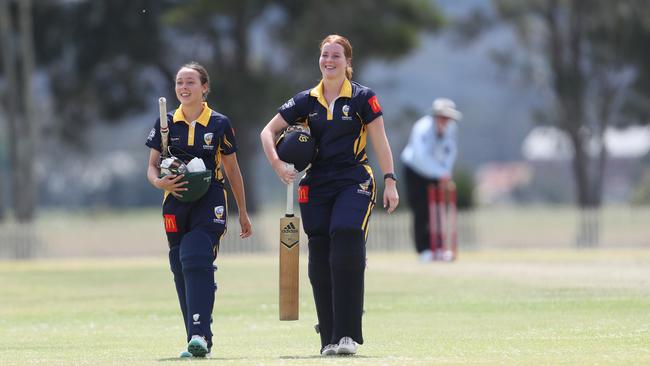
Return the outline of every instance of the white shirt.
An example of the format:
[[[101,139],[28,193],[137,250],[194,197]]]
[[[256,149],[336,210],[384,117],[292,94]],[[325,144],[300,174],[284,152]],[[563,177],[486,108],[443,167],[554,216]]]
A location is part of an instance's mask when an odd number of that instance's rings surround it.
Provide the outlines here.
[[[457,132],[457,125],[455,121],[450,120],[444,129],[442,136],[438,136],[436,132],[435,121],[432,116],[428,115],[416,121],[412,129],[408,142],[401,155],[401,161],[410,168],[424,177],[429,179],[450,178],[452,175],[453,166],[457,155],[457,144],[456,140]]]

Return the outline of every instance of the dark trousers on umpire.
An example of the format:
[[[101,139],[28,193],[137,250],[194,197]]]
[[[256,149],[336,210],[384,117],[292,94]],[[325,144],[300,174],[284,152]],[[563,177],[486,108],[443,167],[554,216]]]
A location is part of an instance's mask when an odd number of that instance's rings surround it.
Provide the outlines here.
[[[349,180],[340,180],[314,186],[310,185],[309,179],[302,181],[299,190],[299,199],[304,228],[309,240],[309,257],[308,272],[317,312],[321,342],[321,347],[338,343],[342,337],[349,337],[359,344],[363,344],[362,325],[366,255],[365,241],[371,211],[374,206],[375,194],[374,181],[368,171],[368,179],[359,183]]]
[[[430,224],[429,209],[428,188],[431,184],[437,189],[440,183],[438,179],[432,179],[424,177],[405,165],[405,172],[404,176],[407,184],[407,196],[410,208],[413,215],[413,235],[415,243],[415,247],[418,253],[431,249],[429,222]],[[439,211],[437,216],[438,220],[438,227],[440,227],[440,219],[444,209],[442,205],[435,205]],[[435,239],[439,246],[442,244],[441,230],[438,230],[438,237]]]

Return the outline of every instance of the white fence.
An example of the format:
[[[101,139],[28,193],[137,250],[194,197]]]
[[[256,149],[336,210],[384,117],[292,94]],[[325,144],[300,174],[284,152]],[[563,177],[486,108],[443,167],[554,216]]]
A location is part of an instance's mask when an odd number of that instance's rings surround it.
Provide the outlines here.
[[[167,247],[159,210],[148,210],[117,212],[43,213],[37,222],[30,225],[0,224],[0,258],[133,256],[166,255]],[[584,246],[584,233],[580,232],[581,214],[573,208],[564,206],[554,207],[515,207],[485,208],[471,212],[458,213],[458,239],[460,251],[484,248],[566,248]],[[599,213],[589,214],[598,219],[597,233],[591,237],[597,239],[599,247],[646,247],[650,250],[650,207],[625,207],[607,207]],[[243,240],[238,237],[238,224],[236,214],[229,217],[229,230],[220,245],[220,253],[271,253],[278,250],[279,220],[281,209],[253,216],[254,232],[253,237]],[[377,208],[371,219],[367,246],[370,251],[414,250],[410,211],[403,209],[389,216]],[[302,232],[301,243],[306,254],[306,236]]]

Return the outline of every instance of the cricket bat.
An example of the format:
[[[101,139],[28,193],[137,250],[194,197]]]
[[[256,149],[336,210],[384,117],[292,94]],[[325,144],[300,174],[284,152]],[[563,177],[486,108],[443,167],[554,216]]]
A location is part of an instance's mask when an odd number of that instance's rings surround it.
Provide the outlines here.
[[[287,199],[285,216],[280,219],[280,242],[279,265],[279,316],[280,320],[298,320],[299,316],[299,252],[300,218],[295,216],[293,212],[293,181],[287,185]]]
[[[168,154],[168,133],[169,133],[167,116],[166,99],[163,97],[159,97],[159,106],[160,128],[162,146],[162,150],[161,155],[166,158]]]

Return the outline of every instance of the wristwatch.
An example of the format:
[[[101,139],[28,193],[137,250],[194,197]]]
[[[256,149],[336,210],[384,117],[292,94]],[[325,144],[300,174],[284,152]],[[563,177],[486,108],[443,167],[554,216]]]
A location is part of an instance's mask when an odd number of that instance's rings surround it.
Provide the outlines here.
[[[384,180],[388,179],[389,178],[395,181],[397,181],[397,179],[394,174],[395,173],[386,173],[384,176]]]

